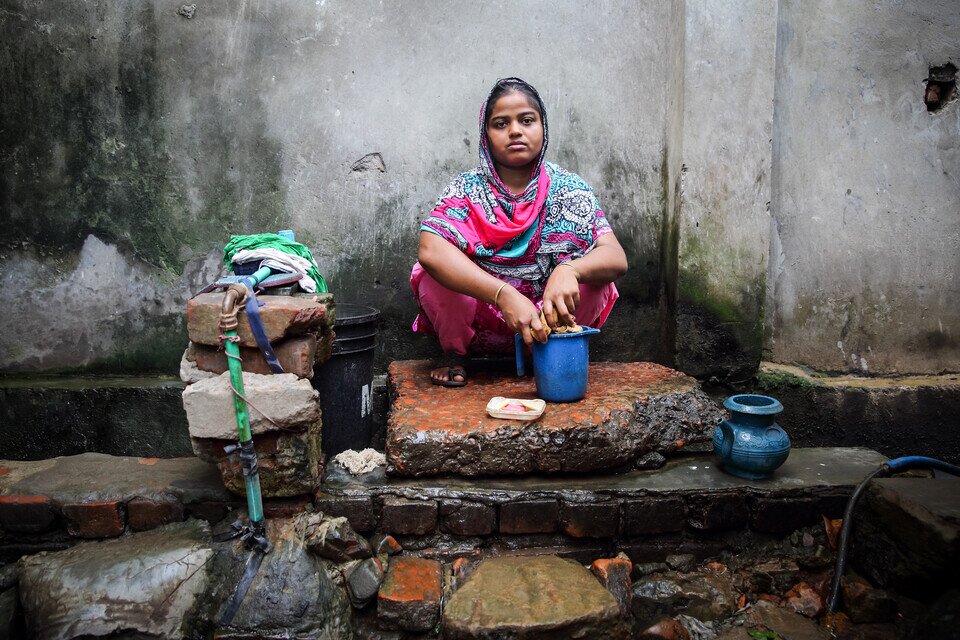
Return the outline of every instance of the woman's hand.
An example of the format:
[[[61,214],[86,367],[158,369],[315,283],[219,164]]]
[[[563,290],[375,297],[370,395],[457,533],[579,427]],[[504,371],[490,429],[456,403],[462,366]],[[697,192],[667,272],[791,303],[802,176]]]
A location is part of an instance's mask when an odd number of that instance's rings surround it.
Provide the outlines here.
[[[533,303],[513,287],[508,285],[502,289],[497,301],[500,310],[505,322],[512,331],[521,335],[525,344],[531,345],[534,339],[545,344],[547,337],[545,329],[539,318],[539,312]]]
[[[547,282],[543,296],[543,312],[551,329],[561,325],[569,327],[577,323],[573,314],[580,302],[579,275],[576,269],[564,263],[555,267]]]

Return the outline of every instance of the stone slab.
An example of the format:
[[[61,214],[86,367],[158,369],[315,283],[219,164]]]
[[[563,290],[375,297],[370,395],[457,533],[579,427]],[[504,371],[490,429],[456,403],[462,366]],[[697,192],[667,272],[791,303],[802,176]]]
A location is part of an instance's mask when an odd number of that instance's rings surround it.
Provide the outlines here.
[[[206,589],[209,577],[208,561],[213,554],[209,541],[209,530],[205,524],[194,521],[111,541],[80,544],[68,550],[25,557],[19,562],[19,589],[27,622],[38,638],[98,637],[121,631],[134,631],[166,638],[185,636],[184,622],[196,601]]]
[[[687,444],[708,441],[724,413],[703,392],[695,379],[654,363],[591,363],[587,396],[576,403],[549,403],[542,417],[531,422],[490,418],[484,408],[494,395],[527,399],[537,397],[533,378],[517,378],[501,371],[472,371],[467,387],[450,389],[430,384],[428,361],[397,361],[390,364],[389,373],[393,404],[387,428],[386,449],[389,473],[400,476],[421,476],[447,474],[470,476],[597,471],[632,465],[637,458],[651,451],[673,452]]]
[[[244,394],[252,404],[248,409],[251,432],[255,434],[278,430],[302,430],[318,423],[320,419],[319,393],[311,385],[309,380],[301,379],[292,374],[261,375],[252,373],[243,373]],[[186,412],[191,437],[207,439],[237,439],[237,428],[233,394],[229,374],[225,372],[216,378],[201,380],[188,386],[183,392],[183,404]]]
[[[440,612],[442,589],[442,571],[440,562],[433,560],[401,556],[393,559],[390,564],[386,578],[379,591],[377,605],[378,615],[383,620],[410,631],[429,631],[435,626]]]
[[[895,589],[916,599],[928,601],[955,586],[956,576],[960,569],[960,480],[947,477],[943,479],[914,478],[904,477],[879,479],[871,482],[855,516],[856,534],[852,542],[851,558],[856,568],[878,586]]]
[[[258,296],[261,303],[260,314],[267,339],[272,343],[288,336],[301,335],[315,331],[329,325],[327,304],[311,297],[299,296]],[[220,311],[224,293],[220,292],[213,292],[196,296],[187,302],[187,326],[189,339],[195,343],[218,347],[219,330],[218,326]],[[257,347],[256,342],[253,336],[245,313],[241,311],[238,315],[237,333],[242,347]]]
[[[196,504],[208,502],[232,502],[236,499],[224,488],[216,466],[191,457],[166,459],[123,457],[93,453],[34,461],[12,461],[0,460],[0,496],[45,496],[55,505],[116,501],[126,502],[137,497],[158,501],[173,497],[183,504]]]
[[[442,623],[443,636],[452,640],[470,640],[483,638],[566,639],[580,638],[609,639],[625,637],[626,629],[621,625],[619,606],[614,597],[581,564],[553,556],[515,556],[483,560],[466,582],[452,595],[443,612]]]
[[[278,361],[284,372],[292,374],[300,378],[312,378],[316,359],[318,339],[316,335],[310,334],[281,340],[272,346]],[[197,368],[202,371],[220,374],[229,370],[225,351],[213,346],[191,343],[183,357],[194,362]],[[243,371],[270,376],[273,372],[259,348],[241,347],[240,354]]]

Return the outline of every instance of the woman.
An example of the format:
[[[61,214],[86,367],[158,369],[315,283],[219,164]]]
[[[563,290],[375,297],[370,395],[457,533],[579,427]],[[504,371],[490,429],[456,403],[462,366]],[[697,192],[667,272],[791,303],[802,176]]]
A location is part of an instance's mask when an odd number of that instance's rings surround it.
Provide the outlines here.
[[[414,331],[437,336],[445,355],[430,375],[434,385],[465,386],[467,354],[507,352],[513,349],[513,334],[520,334],[528,346],[535,339],[545,343],[547,334],[540,318],[540,307],[550,328],[580,323],[598,328],[605,321],[619,294],[612,282],[627,271],[626,258],[589,186],[580,177],[543,160],[548,140],[546,111],[536,89],[516,77],[497,81],[480,112],[480,167],[459,175],[444,191],[431,215],[421,225],[418,259],[410,280],[421,311],[413,325]]]

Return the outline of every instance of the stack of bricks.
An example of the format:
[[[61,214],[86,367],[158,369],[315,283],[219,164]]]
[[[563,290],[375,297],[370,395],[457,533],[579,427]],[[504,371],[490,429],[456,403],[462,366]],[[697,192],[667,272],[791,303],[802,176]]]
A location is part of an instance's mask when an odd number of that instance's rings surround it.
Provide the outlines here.
[[[260,295],[260,314],[265,332],[285,373],[274,374],[257,346],[245,313],[239,312],[237,331],[242,362],[244,388],[254,445],[257,452],[263,496],[278,498],[308,494],[319,481],[322,467],[320,396],[311,384],[315,366],[329,359],[333,341],[333,297],[329,294],[300,294],[289,296]],[[187,306],[187,325],[190,342],[181,363],[181,377],[188,385],[182,395],[194,451],[203,460],[217,464],[226,487],[235,494],[244,495],[243,477],[237,454],[228,455],[223,448],[237,442],[237,425],[226,354],[218,345],[219,331],[218,325],[223,292],[201,294],[190,300]]]

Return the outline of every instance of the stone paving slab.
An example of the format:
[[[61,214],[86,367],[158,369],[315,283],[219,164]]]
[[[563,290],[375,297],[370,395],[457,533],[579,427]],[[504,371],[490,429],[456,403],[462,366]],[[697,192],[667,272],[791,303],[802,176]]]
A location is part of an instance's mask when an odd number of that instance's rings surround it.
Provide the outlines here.
[[[463,586],[453,594],[443,613],[442,628],[444,637],[454,640],[467,640],[491,638],[512,638],[561,640],[579,638],[613,639],[625,637],[627,631],[620,619],[619,607],[613,596],[580,564],[553,556],[491,558],[481,562]]]
[[[697,380],[674,370],[652,363],[591,363],[587,397],[576,403],[549,403],[542,417],[534,421],[496,419],[486,415],[486,404],[494,396],[528,399],[536,397],[535,380],[487,370],[471,371],[469,384],[462,388],[447,388],[430,384],[428,361],[396,361],[390,365],[389,376],[393,402],[387,432],[388,473],[411,477],[446,474],[472,476],[599,471],[631,465],[639,456],[652,451],[669,453],[688,444],[708,441],[723,414],[719,407],[700,390]]]
[[[151,498],[175,497],[184,504],[213,501],[230,502],[237,500],[224,488],[216,466],[193,458],[173,458],[169,459],[120,457],[96,453],[75,455],[36,461],[0,461],[0,496],[43,496],[58,504],[65,504],[110,501],[126,501],[136,497]]]

